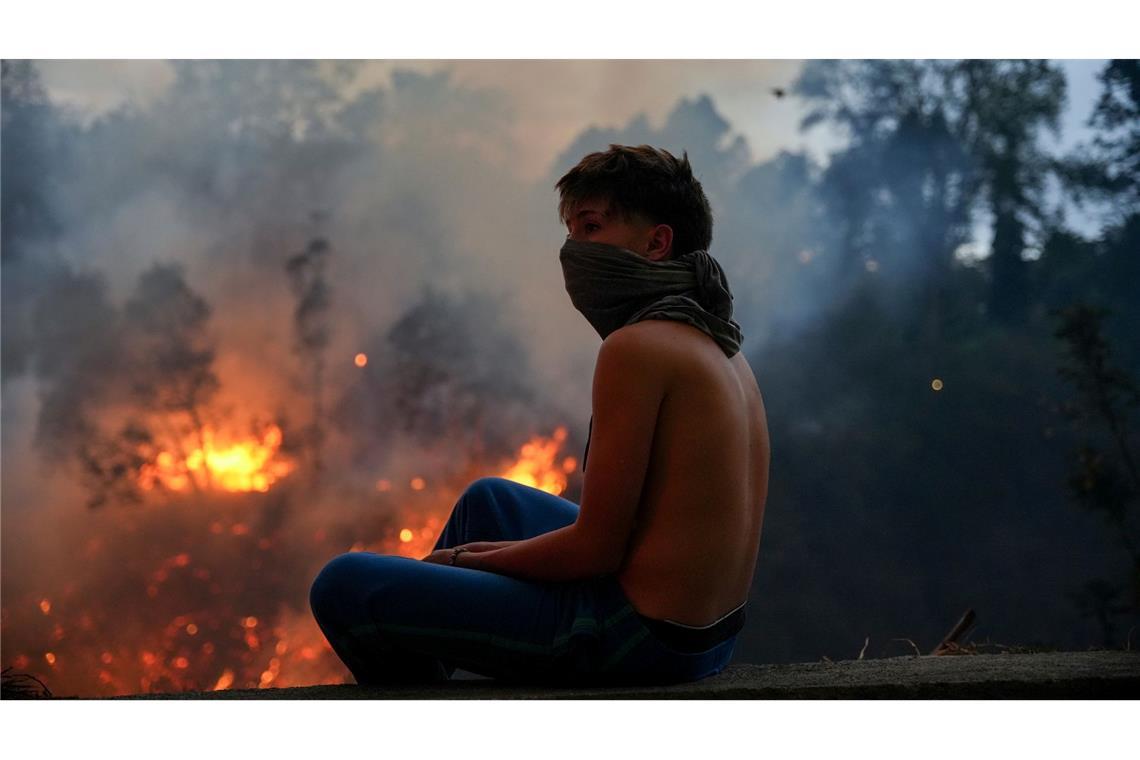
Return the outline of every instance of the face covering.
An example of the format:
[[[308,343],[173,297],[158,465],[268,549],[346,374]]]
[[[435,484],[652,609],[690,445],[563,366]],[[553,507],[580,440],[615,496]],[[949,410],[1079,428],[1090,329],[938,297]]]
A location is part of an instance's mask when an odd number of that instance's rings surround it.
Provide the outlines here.
[[[732,296],[724,273],[718,262],[704,250],[691,251],[672,260],[653,262],[628,249],[603,243],[576,241],[567,238],[561,249],[560,256],[567,292],[572,302],[603,339],[620,327],[646,319],[669,319],[688,323],[708,334],[729,358],[739,351],[743,337],[739,324],[732,320]],[[584,472],[589,445],[589,432],[582,463]]]

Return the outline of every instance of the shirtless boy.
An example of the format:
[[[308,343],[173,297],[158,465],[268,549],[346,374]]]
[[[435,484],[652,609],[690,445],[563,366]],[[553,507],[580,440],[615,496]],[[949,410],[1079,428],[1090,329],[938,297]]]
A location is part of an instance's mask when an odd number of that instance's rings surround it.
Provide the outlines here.
[[[314,583],[311,598],[314,613],[330,643],[361,684],[447,679],[456,667],[501,679],[552,682],[674,682],[695,680],[720,671],[731,658],[755,569],[768,485],[769,443],[763,400],[751,368],[739,349],[742,333],[732,317],[732,298],[722,270],[708,253],[712,230],[712,210],[687,160],[653,147],[614,146],[587,156],[555,185],[560,193],[559,216],[569,232],[560,255],[569,298],[603,338],[596,363],[581,505],[501,478],[481,478],[458,501],[434,551],[421,561],[366,553],[345,554],[329,563]]]

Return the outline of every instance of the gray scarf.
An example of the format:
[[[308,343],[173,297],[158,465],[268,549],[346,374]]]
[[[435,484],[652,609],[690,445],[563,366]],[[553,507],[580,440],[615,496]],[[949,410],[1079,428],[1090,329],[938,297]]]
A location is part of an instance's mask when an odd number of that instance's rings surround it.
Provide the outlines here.
[[[732,318],[732,295],[723,271],[718,262],[704,250],[691,251],[669,261],[653,262],[630,250],[608,244],[566,240],[559,253],[567,291],[574,306],[582,313],[603,339],[620,327],[647,319],[668,319],[688,323],[708,334],[730,358],[739,351],[742,340],[741,328]],[[582,465],[585,471],[592,421],[592,416]]]

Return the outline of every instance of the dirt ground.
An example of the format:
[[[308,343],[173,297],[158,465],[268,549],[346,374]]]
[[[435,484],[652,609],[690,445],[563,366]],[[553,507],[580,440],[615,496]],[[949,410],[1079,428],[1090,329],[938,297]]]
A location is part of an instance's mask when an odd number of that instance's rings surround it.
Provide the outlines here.
[[[431,686],[362,687],[354,685],[334,685],[258,690],[234,690],[134,696],[126,699],[396,699],[400,700],[481,699],[1033,699],[1037,698],[1090,699],[1140,698],[1140,653],[1113,651],[923,656],[782,665],[735,665],[720,674],[698,682],[668,686],[563,687],[506,685],[487,679],[464,679]]]

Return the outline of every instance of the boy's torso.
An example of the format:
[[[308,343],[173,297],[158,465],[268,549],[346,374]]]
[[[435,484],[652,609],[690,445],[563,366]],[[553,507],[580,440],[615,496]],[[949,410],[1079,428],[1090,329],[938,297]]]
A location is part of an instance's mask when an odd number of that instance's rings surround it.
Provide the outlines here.
[[[617,579],[636,610],[646,617],[671,620],[693,626],[705,626],[746,601],[756,560],[767,493],[769,453],[768,431],[762,397],[751,369],[741,352],[729,359],[709,336],[688,324],[664,320],[644,321],[639,329],[667,330],[676,349],[669,357],[671,380],[658,415],[650,459],[634,529]]]

